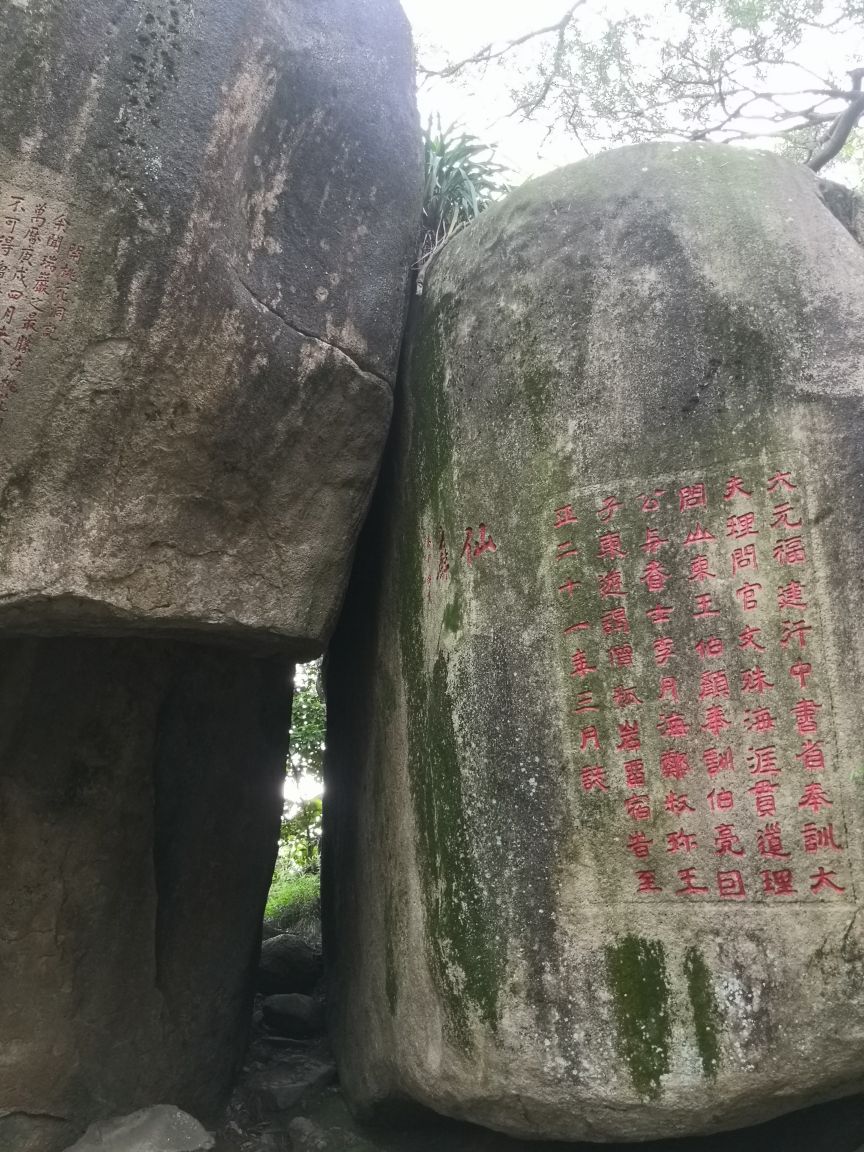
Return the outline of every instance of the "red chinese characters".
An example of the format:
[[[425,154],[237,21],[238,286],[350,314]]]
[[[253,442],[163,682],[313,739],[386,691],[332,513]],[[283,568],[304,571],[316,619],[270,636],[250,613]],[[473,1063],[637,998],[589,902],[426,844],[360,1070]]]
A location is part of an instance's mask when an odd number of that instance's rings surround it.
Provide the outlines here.
[[[818,574],[812,562],[804,487],[794,469],[781,460],[779,468],[744,462],[734,469],[709,469],[705,474],[598,490],[554,504],[553,589],[558,607],[570,734],[580,835],[607,837],[592,856],[609,886],[618,884],[615,852],[627,860],[634,880],[621,898],[656,901],[710,900],[736,904],[850,899],[844,818],[833,776],[835,760],[818,612]]]
[[[72,241],[68,234],[72,223],[65,210],[50,206],[36,196],[0,187],[0,309],[0,426],[14,398],[24,387],[25,369],[46,342],[60,339],[63,324],[74,307],[80,266],[85,258],[85,246]]]

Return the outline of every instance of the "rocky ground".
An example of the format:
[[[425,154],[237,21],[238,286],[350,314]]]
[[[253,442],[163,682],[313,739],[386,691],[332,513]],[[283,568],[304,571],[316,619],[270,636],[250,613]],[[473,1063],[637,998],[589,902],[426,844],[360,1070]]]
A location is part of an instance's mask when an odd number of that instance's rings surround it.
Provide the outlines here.
[[[258,985],[264,989],[256,1004],[253,1039],[244,1071],[216,1139],[215,1152],[598,1152],[598,1146],[517,1141],[473,1126],[447,1121],[430,1113],[416,1111],[385,1128],[360,1124],[352,1117],[339,1091],[335,1066],[323,1030],[323,995],[320,955],[304,941],[286,934],[265,942]],[[864,1152],[864,1099],[854,1098],[800,1112],[754,1129],[699,1139],[641,1144],[642,1152]],[[634,1152],[632,1145],[603,1146],[611,1152]]]

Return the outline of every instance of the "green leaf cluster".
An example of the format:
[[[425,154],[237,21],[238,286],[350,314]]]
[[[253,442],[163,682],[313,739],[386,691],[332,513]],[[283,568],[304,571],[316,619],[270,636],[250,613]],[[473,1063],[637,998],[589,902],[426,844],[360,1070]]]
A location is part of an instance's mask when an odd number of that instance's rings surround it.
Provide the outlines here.
[[[508,190],[501,176],[507,169],[495,160],[495,147],[484,144],[475,136],[457,130],[455,124],[443,129],[439,116],[434,127],[431,118],[423,133],[425,165],[425,180],[422,217],[423,234],[419,264],[424,265],[455,232],[475,218],[494,200]]]

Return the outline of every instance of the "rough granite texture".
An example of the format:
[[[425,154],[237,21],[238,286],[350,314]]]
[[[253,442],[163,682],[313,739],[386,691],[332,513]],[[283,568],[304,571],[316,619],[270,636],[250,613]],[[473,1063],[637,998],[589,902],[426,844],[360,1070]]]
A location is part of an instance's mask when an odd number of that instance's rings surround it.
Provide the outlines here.
[[[409,28],[396,0],[75,0],[0,0],[0,569],[0,628],[57,633],[103,630],[214,634],[253,643],[291,641],[299,659],[321,651],[333,626],[386,437],[409,271],[414,255],[421,183],[419,132]]]
[[[336,618],[387,434],[422,182],[411,41],[398,0],[0,0],[0,634],[0,1152],[59,1152],[92,1122],[165,1099],[210,1120],[224,1099],[244,1050],[265,896],[275,860],[290,712],[290,662],[322,652]]]
[[[67,1152],[206,1152],[214,1147],[214,1140],[194,1118],[169,1105],[157,1105],[125,1117],[95,1124]]]
[[[824,204],[814,175],[772,155],[707,145],[652,145],[611,152],[524,185],[451,242],[430,268],[413,330],[391,446],[327,669],[329,715],[324,910],[334,1038],[342,1085],[358,1109],[413,1101],[518,1136],[593,1141],[642,1140],[732,1129],[862,1089],[864,1072],[864,919],[858,915],[863,880],[864,716],[857,702],[864,663],[864,439],[864,250]],[[717,701],[694,698],[711,652],[695,648],[715,628],[724,631],[733,727],[716,740],[734,753],[734,770],[682,741],[691,765],[659,771],[660,673],[676,673],[691,730]],[[749,497],[723,494],[728,478],[752,477],[762,601],[752,615],[730,576],[729,515],[747,512]],[[804,767],[790,713],[798,696],[790,665],[811,659],[825,767]],[[716,583],[698,584],[681,536],[663,552],[641,544],[654,488],[662,489],[664,536],[711,523],[715,538],[701,547]],[[599,536],[621,526],[627,599],[598,601]],[[678,651],[664,669],[645,616],[650,558],[667,567],[671,584],[655,597]],[[780,638],[779,583],[799,576],[806,588],[809,646]],[[783,544],[778,560],[768,518],[787,495],[803,524],[806,566]],[[687,895],[681,844],[666,843],[672,812],[698,833],[698,891]],[[749,789],[776,792],[784,846],[776,845]],[[766,695],[743,696],[745,658],[772,671]],[[644,747],[621,755],[622,722],[639,716]],[[694,587],[722,607],[716,626],[695,617]],[[832,807],[801,808],[802,788],[825,785]],[[706,480],[710,505],[704,514],[680,489]],[[609,648],[628,642],[637,654],[616,677]],[[765,656],[737,636],[751,620],[763,628]],[[643,757],[647,784],[624,783],[626,758]],[[615,682],[638,688],[642,711],[631,701],[611,702]],[[650,818],[624,811],[634,788],[652,805]],[[596,515],[608,494],[623,502],[610,526]],[[663,807],[666,793],[689,794],[694,811]],[[630,613],[630,634],[604,615],[623,603]],[[779,751],[776,773],[754,755],[772,741]],[[659,891],[637,894],[639,869],[656,878]],[[758,726],[763,704],[777,719],[777,736]],[[652,842],[640,858],[631,837],[641,832]],[[785,468],[797,486],[791,494],[775,479]],[[807,819],[823,830],[807,849]],[[816,879],[820,865],[838,886]]]
[[[26,639],[0,644],[0,971],[0,1151],[5,1152],[59,1152],[92,1121],[168,1099],[203,1120],[213,1120],[242,1058],[249,1025],[261,919],[275,857],[290,712],[289,672],[280,656],[261,659],[212,647],[144,639]]]

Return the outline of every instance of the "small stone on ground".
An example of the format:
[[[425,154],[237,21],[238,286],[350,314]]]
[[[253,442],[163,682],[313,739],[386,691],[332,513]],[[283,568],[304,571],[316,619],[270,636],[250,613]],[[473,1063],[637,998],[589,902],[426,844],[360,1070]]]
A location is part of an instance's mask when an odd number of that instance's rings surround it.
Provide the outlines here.
[[[159,1105],[144,1109],[124,1117],[98,1122],[90,1126],[87,1131],[67,1152],[206,1152],[214,1147],[214,1140],[197,1120],[173,1106]]]

